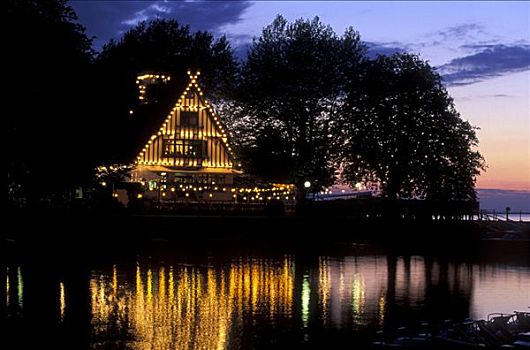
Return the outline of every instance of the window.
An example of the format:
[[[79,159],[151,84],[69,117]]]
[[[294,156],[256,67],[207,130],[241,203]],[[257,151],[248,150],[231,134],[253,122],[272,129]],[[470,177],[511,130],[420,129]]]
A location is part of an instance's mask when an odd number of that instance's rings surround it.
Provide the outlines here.
[[[225,184],[226,180],[224,175],[202,175],[197,177],[197,181],[200,183],[208,184],[219,185]]]
[[[157,181],[155,180],[150,180],[148,183],[149,190],[151,191],[157,189]]]
[[[208,185],[222,185],[226,183],[226,179],[224,175],[196,175],[192,176],[177,176],[173,179],[175,184],[188,184],[203,185],[201,184]]]
[[[196,140],[164,139],[164,157],[169,158],[205,158],[206,154],[206,141]]]
[[[197,127],[198,125],[198,112],[192,111],[181,111],[180,115],[181,119],[181,123],[180,123],[182,127]]]

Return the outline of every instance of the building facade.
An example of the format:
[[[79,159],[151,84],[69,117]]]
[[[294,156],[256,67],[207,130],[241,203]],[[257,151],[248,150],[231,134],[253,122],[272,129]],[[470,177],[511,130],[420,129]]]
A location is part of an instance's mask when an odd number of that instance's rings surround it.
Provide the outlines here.
[[[212,106],[207,100],[198,83],[199,71],[193,74],[188,70],[189,82],[158,130],[154,132],[146,142],[134,161],[135,166],[131,172],[131,181],[141,183],[148,192],[155,193],[174,199],[190,197],[191,193],[195,198],[199,192],[202,199],[226,201],[232,199],[231,189],[233,185],[235,176],[240,175],[241,171],[236,169],[234,157],[226,129]]]

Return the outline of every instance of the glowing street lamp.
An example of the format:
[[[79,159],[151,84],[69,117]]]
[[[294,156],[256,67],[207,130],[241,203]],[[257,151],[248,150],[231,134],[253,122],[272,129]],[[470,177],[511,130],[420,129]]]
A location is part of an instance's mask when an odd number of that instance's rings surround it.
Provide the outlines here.
[[[311,187],[311,185],[310,181],[305,181],[304,183],[304,187],[307,189]]]

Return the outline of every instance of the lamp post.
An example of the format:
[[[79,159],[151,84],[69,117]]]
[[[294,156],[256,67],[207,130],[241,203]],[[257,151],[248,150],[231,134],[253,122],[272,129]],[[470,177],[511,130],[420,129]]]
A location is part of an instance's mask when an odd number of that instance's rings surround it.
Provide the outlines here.
[[[307,180],[304,183],[304,187],[307,192],[309,192],[309,188],[311,187],[311,182]],[[312,197],[313,197],[312,199],[314,202],[315,198],[315,194],[313,191],[312,195],[313,193]],[[306,195],[305,193],[304,196]]]

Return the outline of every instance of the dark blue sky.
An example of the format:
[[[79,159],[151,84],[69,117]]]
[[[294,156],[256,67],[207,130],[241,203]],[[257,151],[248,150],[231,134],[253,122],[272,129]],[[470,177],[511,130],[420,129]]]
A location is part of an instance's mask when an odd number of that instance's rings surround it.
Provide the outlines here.
[[[330,24],[339,35],[349,26],[353,26],[369,44],[373,52],[386,53],[405,50],[418,53],[435,65],[441,67],[441,72],[446,73],[447,84],[467,84],[492,77],[530,68],[530,28],[529,21],[530,5],[526,3],[460,2],[453,3],[425,2],[330,2],[310,1],[281,2],[267,1],[258,2],[242,1],[71,1],[72,5],[91,36],[95,36],[95,46],[97,50],[111,38],[118,39],[123,32],[140,21],[156,18],[175,18],[184,24],[189,24],[193,30],[207,30],[218,35],[225,34],[230,38],[234,48],[244,48],[279,13],[291,20],[302,17],[307,18],[318,16],[325,22]]]

